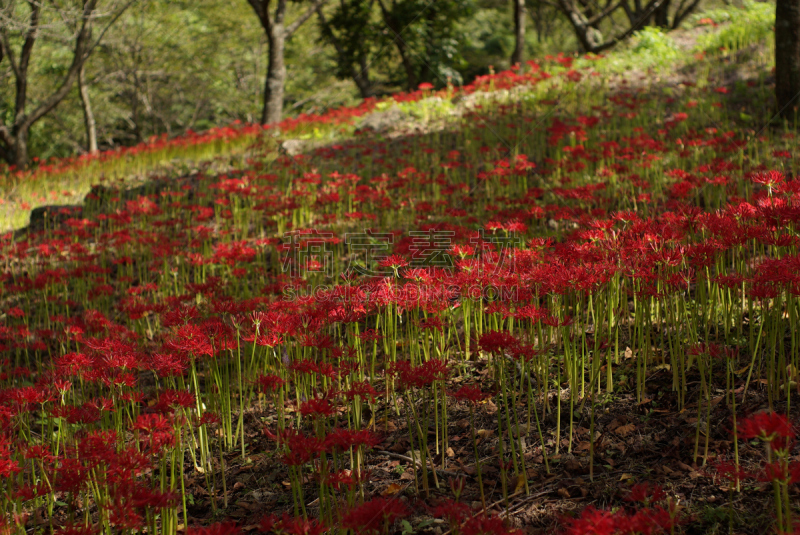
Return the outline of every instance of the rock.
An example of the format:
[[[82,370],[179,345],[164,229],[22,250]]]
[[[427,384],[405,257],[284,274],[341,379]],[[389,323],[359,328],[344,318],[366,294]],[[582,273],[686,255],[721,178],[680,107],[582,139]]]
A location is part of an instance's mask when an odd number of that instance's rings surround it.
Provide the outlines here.
[[[393,129],[402,123],[410,119],[409,115],[401,110],[395,105],[384,111],[373,112],[365,117],[359,125],[359,129],[370,129],[377,133],[383,133]]]
[[[306,151],[310,144],[307,141],[298,139],[289,139],[284,141],[280,143],[279,151],[283,154],[292,157],[299,155]]]
[[[40,230],[45,228],[45,220],[50,227],[74,217],[79,217],[83,209],[81,205],[48,205],[35,208],[31,211],[30,218],[29,228],[33,230]]]

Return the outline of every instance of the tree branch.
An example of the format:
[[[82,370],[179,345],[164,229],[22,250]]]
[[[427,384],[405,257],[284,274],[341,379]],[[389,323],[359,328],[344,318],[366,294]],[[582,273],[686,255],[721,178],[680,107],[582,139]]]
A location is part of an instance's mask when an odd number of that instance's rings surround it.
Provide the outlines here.
[[[84,7],[81,26],[75,43],[73,59],[68,71],[59,87],[47,98],[38,105],[30,115],[21,115],[15,122],[16,127],[29,127],[57,106],[69,92],[86,58],[86,50],[89,37],[88,27],[90,20],[90,16],[96,7],[98,0],[87,0]]]
[[[8,147],[13,146],[13,139],[11,136],[10,132],[6,126],[0,124],[0,140]]]
[[[592,17],[587,20],[587,24],[591,26],[597,23],[608,16],[622,5],[622,0],[621,0],[615,4],[610,4],[604,9],[599,13]]]
[[[113,16],[111,21],[104,27],[99,36],[91,46],[87,50],[85,54],[84,60],[90,56],[94,50],[100,43],[107,32],[110,28],[122,15],[129,7],[138,0],[129,0],[127,4],[123,7]]]
[[[313,4],[301,15],[293,23],[286,27],[285,31],[285,35],[287,39],[293,35],[299,28],[303,24],[328,0],[315,0]]]
[[[248,0],[248,2],[255,12],[261,23],[263,28],[268,32],[271,32],[271,21],[269,15],[269,0]]]
[[[677,29],[681,23],[688,15],[692,13],[699,4],[701,0],[695,0],[689,5],[688,5],[684,11],[681,11],[684,5],[684,0],[682,0],[679,6],[674,15],[672,25],[671,24],[672,29]]]

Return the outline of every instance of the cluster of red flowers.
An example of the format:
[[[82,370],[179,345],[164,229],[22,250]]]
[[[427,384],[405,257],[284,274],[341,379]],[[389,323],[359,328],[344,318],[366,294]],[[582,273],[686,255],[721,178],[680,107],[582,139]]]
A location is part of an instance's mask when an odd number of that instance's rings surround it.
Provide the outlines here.
[[[558,388],[557,403],[618,386],[614,373],[633,362],[639,394],[653,363],[672,369],[680,404],[698,372],[707,391],[726,386],[729,397],[739,396],[741,358],[746,352],[748,374],[778,400],[798,378],[800,347],[781,334],[800,329],[795,303],[800,291],[800,181],[792,137],[761,140],[706,127],[695,97],[725,103],[726,92],[687,87],[686,95],[654,103],[638,90],[625,90],[548,114],[553,100],[471,107],[460,124],[464,136],[413,135],[390,142],[362,137],[298,156],[255,159],[223,176],[198,175],[147,195],[108,190],[61,224],[0,237],[0,472],[1,514],[12,524],[18,511],[45,510],[54,518],[97,518],[96,527],[65,523],[63,533],[156,530],[157,519],[172,534],[187,517],[186,470],[206,488],[208,508],[231,497],[222,473],[232,454],[253,455],[252,422],[268,421],[272,457],[289,480],[296,514],[263,519],[262,532],[316,534],[337,525],[361,533],[382,533],[412,513],[412,503],[388,496],[371,499],[367,455],[383,441],[375,433],[401,406],[433,429],[430,440],[449,441],[448,411],[468,409],[497,394],[502,437],[483,438],[481,448],[503,447],[500,464],[525,484],[528,447],[547,451],[551,443],[516,423],[541,412],[532,403]],[[591,509],[567,523],[571,533],[653,533],[674,527],[678,514],[658,489],[637,487],[631,497],[644,506],[615,513]],[[771,413],[758,413],[737,423],[738,438],[764,440],[776,457],[764,465],[762,479],[793,484],[800,471],[788,458],[796,436],[789,419]],[[465,93],[538,83],[557,71],[562,83],[592,83],[591,71],[563,55],[476,80]],[[456,501],[434,512],[466,535],[510,533],[498,516],[474,514]],[[413,453],[423,463],[449,459],[429,455],[425,425],[410,426]],[[299,122],[343,122],[374,108],[373,102]],[[223,523],[187,531],[220,535],[238,534],[238,525]],[[321,520],[308,518],[306,492],[314,493],[320,504]],[[629,332],[630,362],[623,360],[620,333]],[[397,98],[412,100],[432,95],[428,87]],[[531,440],[501,442],[507,434],[526,432]],[[511,375],[481,362],[510,362]],[[650,119],[670,111],[656,127]]]

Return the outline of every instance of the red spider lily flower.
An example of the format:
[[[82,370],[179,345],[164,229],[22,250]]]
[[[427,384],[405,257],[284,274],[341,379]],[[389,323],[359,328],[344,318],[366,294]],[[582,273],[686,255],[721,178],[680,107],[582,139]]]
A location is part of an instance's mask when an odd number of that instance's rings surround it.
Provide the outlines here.
[[[326,399],[312,398],[305,402],[300,407],[300,412],[302,416],[323,417],[332,416],[336,411],[336,407],[330,403],[330,401]]]
[[[625,498],[626,501],[639,502],[648,505],[659,502],[660,501],[666,499],[666,495],[662,488],[658,485],[645,482],[643,483],[636,484],[631,488],[629,493]]]
[[[398,361],[390,372],[398,375],[400,383],[403,388],[424,388],[437,381],[442,381],[446,379],[449,372],[446,361],[433,359],[419,366],[413,366],[407,361]]]
[[[714,478],[716,483],[721,478],[733,483],[736,483],[751,476],[749,473],[739,467],[738,469],[733,462],[727,461],[719,461],[711,465],[715,470]]]
[[[345,451],[352,447],[364,446],[371,449],[381,443],[380,437],[367,429],[360,430],[340,429],[336,429],[328,434],[325,438],[323,443],[326,451],[330,451],[337,449],[340,451]]]
[[[358,397],[364,400],[369,400],[372,404],[380,394],[366,381],[360,382],[353,382],[350,389],[343,392],[343,393],[348,400],[352,400]]]
[[[259,522],[258,527],[259,532],[266,533],[270,533],[274,531],[279,522],[279,520],[277,516],[273,514],[268,514],[263,517]]]
[[[175,434],[171,423],[163,414],[140,414],[131,429],[140,432],[149,439],[149,448],[153,451],[174,445],[175,439]]]
[[[311,460],[318,452],[323,451],[323,446],[317,438],[307,436],[295,429],[288,428],[275,435],[267,429],[264,430],[266,436],[270,439],[275,441],[279,444],[283,445],[286,449],[282,458],[283,462],[289,466],[299,466],[305,464]]]
[[[186,535],[237,535],[241,530],[234,522],[226,522],[224,523],[217,523],[202,527],[188,527],[186,530]]]
[[[489,397],[489,394],[482,391],[479,385],[465,385],[455,391],[450,393],[452,397],[460,401],[466,401],[472,403],[477,403]]]
[[[57,535],[93,535],[97,533],[98,529],[93,526],[86,526],[82,524],[77,523],[67,524],[67,525],[56,528],[54,532]]]
[[[405,267],[409,265],[409,261],[398,255],[391,255],[381,260],[378,264],[381,267],[394,269],[395,273],[399,268]]]
[[[211,425],[218,424],[222,419],[215,413],[211,412],[207,412],[202,415],[199,421],[199,425]]]
[[[282,335],[275,333],[271,333],[269,334],[262,334],[255,337],[254,340],[257,345],[264,347],[274,347],[280,345],[284,343]]]
[[[518,343],[517,339],[510,333],[506,331],[488,331],[481,336],[479,342],[480,348],[489,353],[497,354],[504,350],[514,346]]]
[[[121,530],[132,530],[140,528],[144,526],[144,519],[140,514],[136,512],[133,506],[129,504],[114,504],[108,507],[110,513],[109,518],[112,525]]]
[[[196,399],[195,395],[189,392],[181,390],[174,390],[169,389],[162,391],[159,395],[158,402],[154,408],[159,411],[164,412],[169,412],[179,407],[186,408],[190,408],[196,406]]]
[[[681,522],[676,512],[659,507],[651,508],[645,508],[632,512],[621,510],[614,512],[602,510],[590,506],[582,511],[580,517],[565,520],[565,533],[569,535],[617,535],[638,534],[647,535],[661,533],[670,533],[673,528]]]
[[[342,518],[342,526],[351,529],[358,534],[375,534],[388,533],[389,528],[396,520],[404,518],[410,514],[408,507],[397,499],[387,498],[375,498],[353,509]]]
[[[285,385],[285,381],[277,375],[273,374],[267,374],[265,375],[260,375],[255,381],[261,391],[265,393],[277,391],[278,390]]]
[[[744,439],[757,438],[770,444],[773,449],[784,449],[795,437],[795,433],[787,416],[772,412],[761,412],[744,419],[738,423],[738,436]]]
[[[472,517],[461,527],[461,531],[462,535],[522,535],[521,530],[506,527],[502,519],[498,516],[493,515],[491,516],[485,514]]]
[[[791,485],[800,481],[800,462],[787,463],[781,460],[765,464],[758,476],[758,481],[769,482],[784,482]]]
[[[344,488],[352,490],[360,483],[368,481],[372,473],[368,470],[362,471],[359,473],[344,469],[330,474],[324,478],[325,482],[337,490]]]
[[[6,459],[0,459],[0,477],[6,478],[10,478],[14,474],[18,473],[22,469],[17,462],[12,460]]]
[[[447,498],[433,509],[432,513],[435,518],[442,518],[448,521],[451,527],[459,526],[466,518],[472,516],[473,512],[471,508],[465,504]]]
[[[315,519],[310,520],[299,517],[292,518],[285,512],[282,518],[273,529],[277,533],[289,535],[320,535],[328,530],[328,526]]]

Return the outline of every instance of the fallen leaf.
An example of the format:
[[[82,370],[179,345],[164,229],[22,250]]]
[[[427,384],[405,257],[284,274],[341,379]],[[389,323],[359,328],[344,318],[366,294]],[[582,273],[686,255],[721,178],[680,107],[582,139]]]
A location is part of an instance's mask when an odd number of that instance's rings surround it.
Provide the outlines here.
[[[382,496],[386,497],[395,495],[403,489],[403,486],[397,483],[392,483],[385,489],[381,493]]]
[[[625,481],[634,479],[634,477],[633,475],[628,473],[624,473],[620,478],[619,481]]]
[[[615,432],[621,436],[625,437],[626,436],[633,432],[636,428],[637,427],[633,424],[626,424],[615,429]]]
[[[676,461],[676,466],[680,469],[684,471],[690,472],[694,470],[688,465],[680,461]]]
[[[515,484],[514,494],[516,494],[522,491],[525,487],[526,479],[525,474],[520,474],[517,478],[516,485]]]
[[[559,488],[558,491],[557,491],[560,496],[566,499],[568,499],[571,497],[569,491],[565,488]]]
[[[476,436],[481,439],[484,440],[491,436],[493,434],[493,430],[481,429],[477,431]]]

